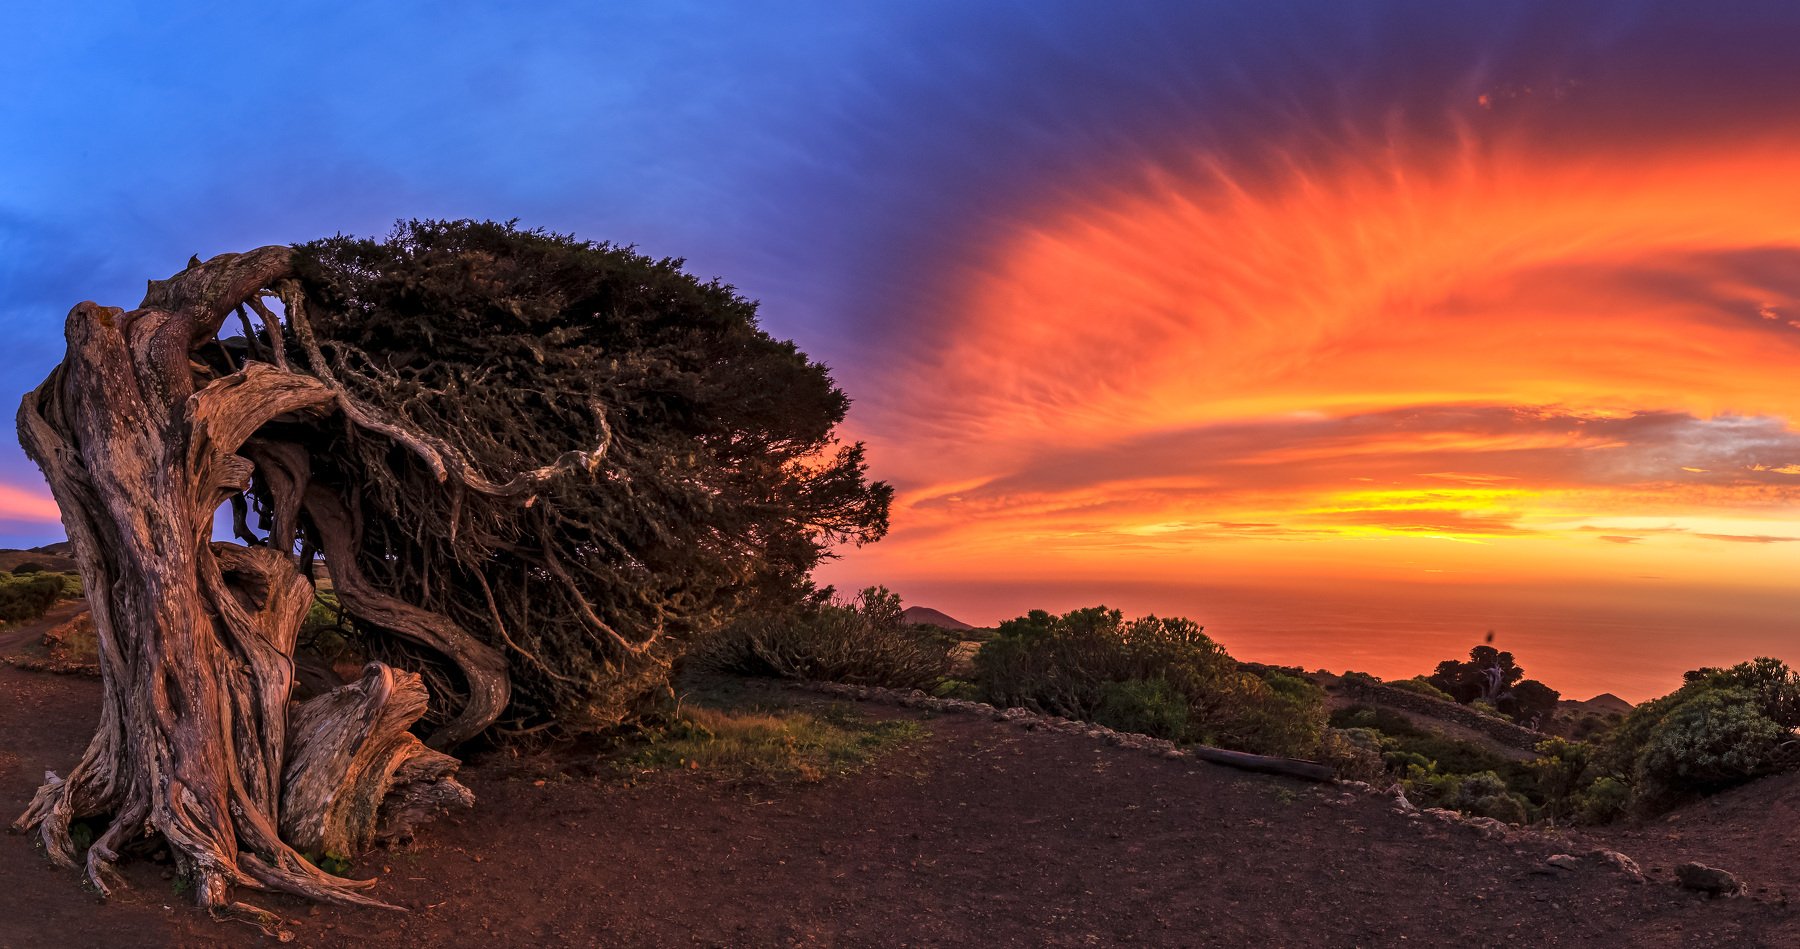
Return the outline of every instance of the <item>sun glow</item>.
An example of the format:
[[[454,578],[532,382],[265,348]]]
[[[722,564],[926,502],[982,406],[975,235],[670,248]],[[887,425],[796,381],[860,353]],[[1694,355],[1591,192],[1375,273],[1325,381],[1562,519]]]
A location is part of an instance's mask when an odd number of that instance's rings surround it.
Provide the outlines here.
[[[943,346],[899,370],[930,385],[895,383],[862,411],[881,463],[901,484],[891,540],[851,559],[852,573],[903,576],[933,567],[984,575],[1266,578],[1303,572],[1312,579],[1481,577],[1489,581],[1661,574],[1764,583],[1800,564],[1800,544],[1785,544],[1800,493],[1800,385],[1800,261],[1800,143],[1774,137],[1717,147],[1614,145],[1534,148],[1519,130],[1469,128],[1449,147],[1366,142],[1325,157],[1253,168],[1200,159],[1188,170],[1131,169],[1073,189],[1079,199],[1022,214],[992,259],[941,288],[955,329]]]

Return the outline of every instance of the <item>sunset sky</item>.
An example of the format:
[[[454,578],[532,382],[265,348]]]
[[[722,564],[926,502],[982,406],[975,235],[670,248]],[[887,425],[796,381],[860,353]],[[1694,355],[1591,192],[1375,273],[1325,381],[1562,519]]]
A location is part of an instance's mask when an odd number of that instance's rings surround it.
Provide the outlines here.
[[[857,403],[846,435],[869,442],[874,474],[897,485],[892,535],[826,569],[840,588],[878,582],[974,623],[1094,603],[1194,616],[1241,657],[1409,675],[1495,631],[1532,674],[1581,697],[1607,689],[1636,700],[1671,689],[1682,669],[1770,652],[1800,661],[1800,7],[1780,3],[1650,9],[1645,3],[1031,3],[719,4],[381,4],[371,11],[188,5],[178,14],[26,3],[0,32],[0,325],[11,350],[0,371],[0,400],[10,405],[59,358],[62,314],[83,298],[127,306],[192,255],[388,228],[397,217],[504,217],[674,256],[762,301],[765,325],[828,363]],[[23,547],[62,536],[35,470],[10,441],[0,453],[0,544]]]

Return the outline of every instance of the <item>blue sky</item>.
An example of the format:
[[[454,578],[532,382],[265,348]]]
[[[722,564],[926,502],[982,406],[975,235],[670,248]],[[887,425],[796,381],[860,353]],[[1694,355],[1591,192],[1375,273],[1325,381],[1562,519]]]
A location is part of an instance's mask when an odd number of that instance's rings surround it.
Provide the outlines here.
[[[875,472],[902,488],[890,540],[846,561],[836,579],[934,584],[1042,577],[1188,577],[1344,579],[1344,563],[1485,577],[1529,562],[1589,577],[1778,575],[1794,566],[1799,397],[1783,382],[1800,363],[1800,219],[1783,204],[1800,172],[1800,11],[1787,4],[1367,2],[1017,2],[757,3],[8,4],[0,38],[0,195],[0,404],[13,405],[59,358],[62,315],[84,298],[125,307],[189,258],[340,233],[379,234],[403,217],[507,218],[676,257],[762,301],[765,326],[827,362],[856,401],[848,434],[869,440]],[[57,540],[61,527],[18,500],[46,492],[11,438],[0,440],[0,546]],[[1464,492],[1425,514],[1403,492],[1450,473]],[[1546,418],[1579,430],[1632,432],[1625,443],[1546,443]],[[1388,485],[1388,497],[1339,503],[1323,528],[1321,499],[1349,482]],[[1537,508],[1493,501],[1496,480],[1534,478]],[[1275,447],[1336,454],[1329,465],[1253,465]],[[1435,447],[1374,455],[1341,432],[1386,445],[1404,436]],[[958,609],[1009,611],[971,592]]]

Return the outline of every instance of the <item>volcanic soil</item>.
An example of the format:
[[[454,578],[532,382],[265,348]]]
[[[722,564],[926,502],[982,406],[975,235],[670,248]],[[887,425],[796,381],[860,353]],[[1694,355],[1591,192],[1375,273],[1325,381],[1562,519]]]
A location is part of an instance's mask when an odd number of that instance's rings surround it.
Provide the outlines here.
[[[379,876],[376,894],[409,912],[311,906],[281,897],[244,895],[285,915],[292,944],[307,946],[1108,946],[1721,946],[1800,946],[1800,914],[1785,905],[1785,876],[1750,898],[1709,900],[1663,882],[1635,883],[1602,868],[1548,868],[1544,858],[1573,846],[1644,844],[1660,872],[1676,857],[1732,868],[1747,848],[1791,855],[1796,824],[1767,822],[1754,842],[1705,822],[1672,843],[1663,824],[1582,841],[1484,839],[1467,827],[1396,815],[1382,798],[1117,748],[1086,737],[1034,731],[975,717],[868,706],[867,714],[925,717],[929,735],[856,773],[809,784],[744,784],[693,771],[651,773],[628,783],[602,763],[567,752],[478,754],[463,770],[478,807],[427,827],[412,846],[363,858],[351,874]],[[125,866],[131,889],[103,903],[71,872],[52,867],[28,835],[0,836],[0,947],[267,945],[278,939],[242,923],[213,921],[187,903],[169,866],[142,859]],[[0,811],[18,814],[47,769],[66,770],[92,733],[99,691],[97,681],[0,667]],[[1744,863],[1781,878],[1779,862]]]

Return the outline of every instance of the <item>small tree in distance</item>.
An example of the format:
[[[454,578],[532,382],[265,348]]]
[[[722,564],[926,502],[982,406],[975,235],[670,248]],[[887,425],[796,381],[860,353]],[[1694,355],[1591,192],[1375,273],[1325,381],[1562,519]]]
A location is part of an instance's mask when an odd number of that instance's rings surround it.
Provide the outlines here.
[[[1464,705],[1483,700],[1523,724],[1536,727],[1547,723],[1554,714],[1561,693],[1537,681],[1524,679],[1525,672],[1516,662],[1512,654],[1487,645],[1478,645],[1471,650],[1467,661],[1447,660],[1441,662],[1425,681]]]

